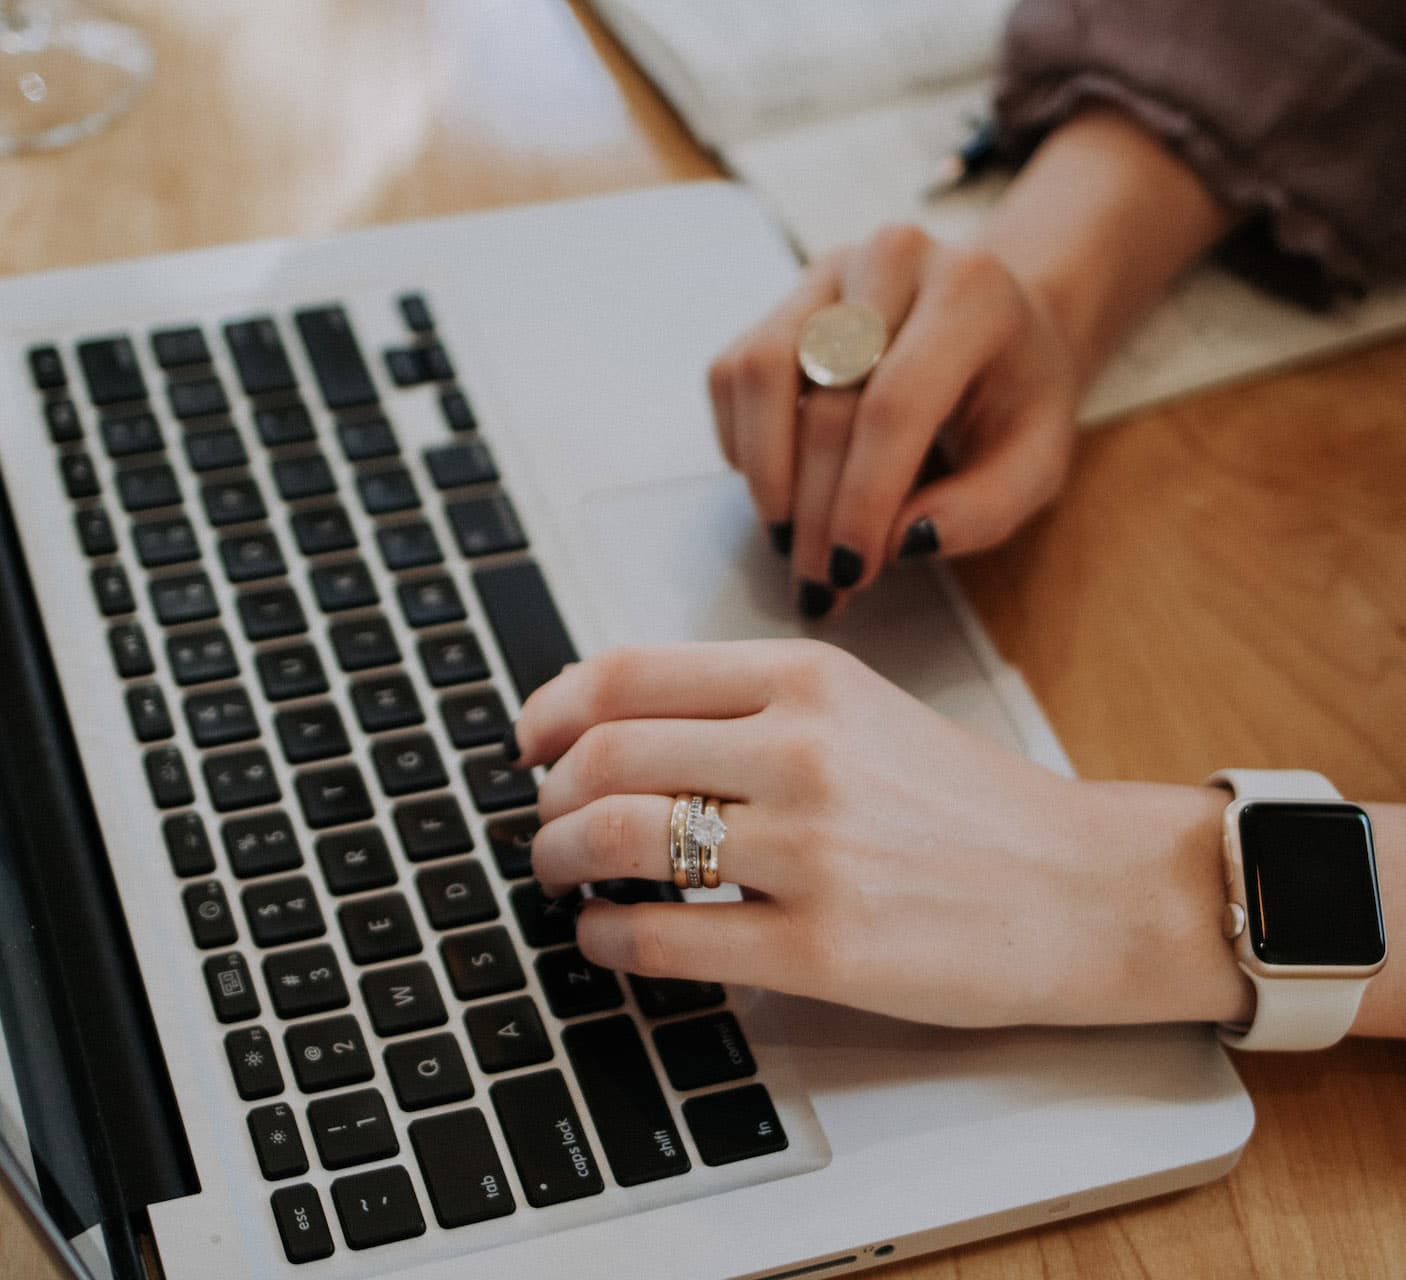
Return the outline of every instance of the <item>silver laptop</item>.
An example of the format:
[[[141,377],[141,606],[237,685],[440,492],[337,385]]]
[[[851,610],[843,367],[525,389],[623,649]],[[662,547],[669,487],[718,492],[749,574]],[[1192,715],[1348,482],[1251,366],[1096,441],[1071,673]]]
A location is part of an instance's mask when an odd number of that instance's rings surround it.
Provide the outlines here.
[[[784,578],[713,443],[703,381],[708,358],[793,284],[797,264],[754,200],[728,184],[700,184],[291,242],[252,244],[0,282],[0,454],[5,500],[0,562],[0,905],[5,915],[0,967],[0,1129],[32,1183],[26,1203],[100,1275],[170,1277],[689,1277],[832,1275],[1192,1185],[1231,1168],[1253,1125],[1250,1103],[1212,1035],[1195,1027],[957,1033],[717,984],[651,981],[594,969],[573,946],[573,911],[545,902],[529,876],[536,779],[502,757],[500,735],[526,695],[573,657],[622,641],[802,634]],[[817,628],[934,706],[1058,769],[1068,765],[1038,710],[940,571],[896,571],[832,629]],[[587,890],[628,902],[670,896],[661,883],[616,880]]]

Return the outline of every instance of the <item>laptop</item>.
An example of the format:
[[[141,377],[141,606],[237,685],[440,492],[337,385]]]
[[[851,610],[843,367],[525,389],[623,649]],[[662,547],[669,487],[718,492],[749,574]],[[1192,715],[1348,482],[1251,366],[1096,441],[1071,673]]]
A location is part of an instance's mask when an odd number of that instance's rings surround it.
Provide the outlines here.
[[[957,1032],[714,983],[656,981],[595,969],[573,946],[573,912],[545,901],[529,875],[536,777],[504,759],[500,734],[528,693],[572,658],[618,642],[803,634],[778,563],[713,442],[703,374],[712,355],[794,283],[796,262],[757,202],[731,184],[704,183],[287,242],[258,243],[0,281],[0,467],[5,487],[0,567],[0,913],[0,1134],[13,1153],[0,1170],[33,1222],[94,1276],[263,1277],[827,1277],[1193,1185],[1231,1169],[1253,1126],[1250,1102],[1210,1031],[1196,1026]],[[941,569],[906,566],[818,635],[844,645],[927,702],[1055,768],[1069,769],[1049,726]],[[667,884],[614,880],[587,890],[628,902],[671,896]]]

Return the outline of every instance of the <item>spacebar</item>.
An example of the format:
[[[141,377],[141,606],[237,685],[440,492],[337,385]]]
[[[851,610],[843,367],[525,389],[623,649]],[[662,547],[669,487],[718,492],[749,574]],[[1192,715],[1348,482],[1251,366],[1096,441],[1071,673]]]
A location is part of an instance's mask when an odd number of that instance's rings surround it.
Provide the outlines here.
[[[528,558],[480,569],[472,574],[476,589],[505,658],[520,698],[524,700],[537,688],[558,674],[565,664],[576,661],[578,656],[537,564]]]

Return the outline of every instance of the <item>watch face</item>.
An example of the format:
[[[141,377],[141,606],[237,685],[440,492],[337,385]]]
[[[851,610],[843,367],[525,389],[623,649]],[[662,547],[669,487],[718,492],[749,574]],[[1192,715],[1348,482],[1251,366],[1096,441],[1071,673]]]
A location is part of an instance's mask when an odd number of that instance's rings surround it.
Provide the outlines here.
[[[1267,964],[1343,966],[1370,965],[1383,959],[1385,946],[1369,820],[1359,808],[1342,804],[1260,802],[1246,805],[1239,818],[1251,945],[1259,959]]]

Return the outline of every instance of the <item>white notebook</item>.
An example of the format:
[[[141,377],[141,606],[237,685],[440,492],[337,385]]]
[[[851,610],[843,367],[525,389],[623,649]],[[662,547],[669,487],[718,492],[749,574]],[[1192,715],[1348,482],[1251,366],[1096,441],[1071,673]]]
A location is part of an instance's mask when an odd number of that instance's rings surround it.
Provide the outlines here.
[[[805,256],[863,237],[886,221],[913,221],[944,241],[965,242],[977,231],[1005,181],[995,174],[931,202],[924,194],[942,159],[962,143],[989,108],[990,72],[1011,0],[593,0],[598,11],[702,143],[763,197]],[[1087,425],[1184,392],[1358,344],[1406,326],[1406,286],[1376,289],[1361,303],[1326,316],[1275,299],[1210,264],[1191,272],[1127,339],[1087,397],[1081,416]]]

